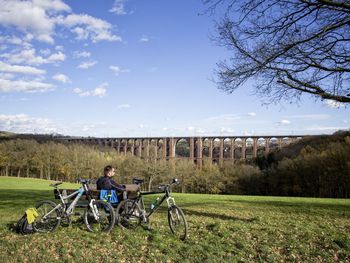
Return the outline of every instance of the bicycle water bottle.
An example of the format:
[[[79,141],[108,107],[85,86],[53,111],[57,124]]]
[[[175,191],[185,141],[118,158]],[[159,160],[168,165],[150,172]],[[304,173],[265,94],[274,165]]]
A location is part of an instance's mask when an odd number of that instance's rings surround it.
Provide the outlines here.
[[[151,204],[151,209],[155,209],[153,208],[158,204],[159,198],[158,196],[154,203]]]

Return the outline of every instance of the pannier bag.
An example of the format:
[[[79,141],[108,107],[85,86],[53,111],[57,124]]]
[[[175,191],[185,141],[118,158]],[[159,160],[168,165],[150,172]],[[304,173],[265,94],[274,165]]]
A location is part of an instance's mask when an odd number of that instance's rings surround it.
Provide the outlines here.
[[[115,190],[100,190],[100,197],[99,195],[100,200],[103,200],[104,202],[108,202],[112,204],[115,204],[119,202],[118,199],[117,195]]]
[[[21,234],[24,235],[31,234],[35,232],[35,230],[33,226],[33,223],[38,215],[38,213],[36,209],[34,208],[28,208],[25,212],[25,213],[17,223],[15,229],[16,232]]]

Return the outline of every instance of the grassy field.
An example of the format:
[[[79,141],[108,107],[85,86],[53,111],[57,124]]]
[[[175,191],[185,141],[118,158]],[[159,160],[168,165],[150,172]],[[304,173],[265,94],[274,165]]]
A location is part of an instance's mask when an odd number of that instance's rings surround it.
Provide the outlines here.
[[[32,179],[23,179],[0,177],[0,262],[140,262],[350,262],[350,200],[301,198],[208,195],[190,194],[174,194],[177,204],[183,208],[189,224],[189,238],[185,241],[176,240],[170,233],[167,224],[166,209],[161,210],[152,217],[151,230],[146,230],[141,227],[134,230],[123,230],[116,228],[109,234],[95,234],[89,232],[77,217],[71,227],[60,227],[55,233],[22,236],[8,230],[22,215],[27,207],[33,206],[37,200],[54,198],[48,181]],[[77,185],[64,185],[63,187],[71,188]]]

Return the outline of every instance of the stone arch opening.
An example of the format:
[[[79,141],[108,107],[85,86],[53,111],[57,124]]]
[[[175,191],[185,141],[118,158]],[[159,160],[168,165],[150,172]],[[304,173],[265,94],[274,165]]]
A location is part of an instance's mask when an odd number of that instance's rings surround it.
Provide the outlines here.
[[[243,140],[240,138],[236,138],[234,142],[235,147],[234,154],[234,158],[235,160],[240,159],[242,158],[242,154]]]
[[[203,141],[202,147],[203,146],[202,150],[202,154],[203,158],[207,157],[207,159],[210,155],[210,139],[206,138]]]
[[[213,141],[213,150],[212,154],[213,158],[213,162],[216,161],[218,161],[220,157],[220,140],[219,138],[215,138]]]
[[[266,146],[266,142],[265,138],[259,138],[257,141],[257,157],[260,157],[265,155]]]
[[[270,137],[269,144],[269,149],[277,149],[278,147],[278,139],[276,137],[272,137],[271,139]]]
[[[232,139],[228,138],[225,138],[224,141],[223,157],[223,158],[227,159],[231,158],[231,153],[232,143]]]
[[[182,138],[183,139],[179,139],[176,143],[175,149],[175,153],[176,157],[190,157],[190,147],[189,143],[186,139]]]
[[[289,137],[283,137],[282,140],[282,146],[286,146],[290,144],[291,142],[291,138]]]
[[[246,143],[245,158],[247,159],[251,159],[249,160],[253,159],[253,155],[254,155],[253,151],[253,147],[254,141],[252,138],[248,138],[246,139]]]

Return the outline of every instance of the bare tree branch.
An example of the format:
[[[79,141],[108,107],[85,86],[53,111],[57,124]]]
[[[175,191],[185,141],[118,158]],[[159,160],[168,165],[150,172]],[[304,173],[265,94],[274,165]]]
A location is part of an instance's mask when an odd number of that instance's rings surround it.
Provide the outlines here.
[[[306,93],[321,99],[330,99],[344,103],[350,103],[350,0],[219,0],[202,0],[214,12],[219,6],[227,8],[217,28],[218,32],[217,42],[230,50],[232,54],[229,60],[218,62],[216,73],[219,88],[229,93],[242,86],[249,80],[254,79],[257,94],[262,95],[274,100],[292,100]]]

